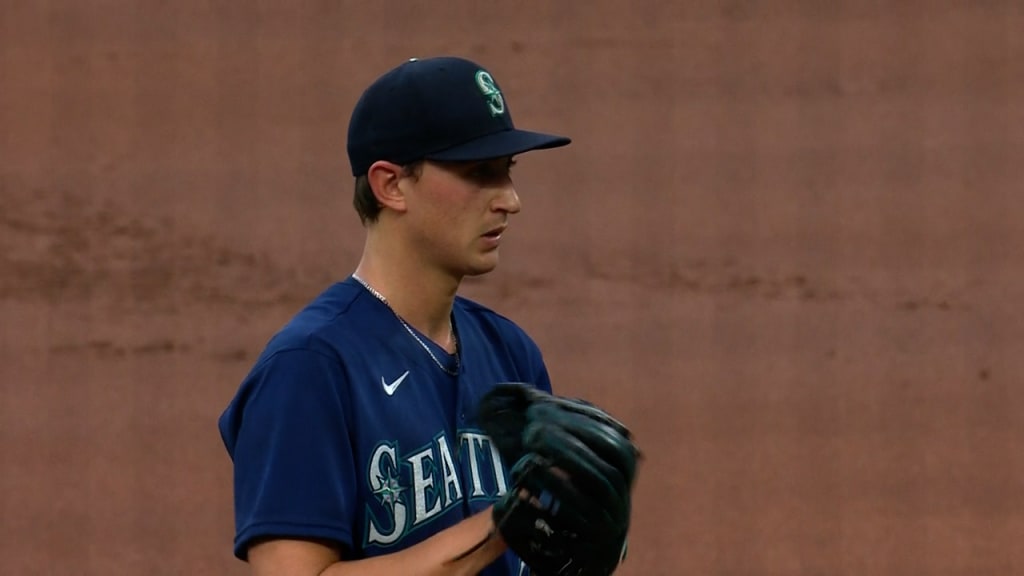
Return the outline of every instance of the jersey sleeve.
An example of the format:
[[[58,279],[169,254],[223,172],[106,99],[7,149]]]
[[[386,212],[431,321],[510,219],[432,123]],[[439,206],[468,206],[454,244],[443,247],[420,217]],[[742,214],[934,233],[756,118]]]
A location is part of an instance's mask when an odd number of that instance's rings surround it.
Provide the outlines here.
[[[257,538],[272,537],[312,538],[334,541],[344,548],[351,548],[356,497],[356,473],[344,407],[347,382],[339,359],[323,352],[300,348],[276,353],[253,368],[221,419],[220,426],[223,439],[233,462],[236,528],[234,551],[236,557],[246,560],[249,545]]]

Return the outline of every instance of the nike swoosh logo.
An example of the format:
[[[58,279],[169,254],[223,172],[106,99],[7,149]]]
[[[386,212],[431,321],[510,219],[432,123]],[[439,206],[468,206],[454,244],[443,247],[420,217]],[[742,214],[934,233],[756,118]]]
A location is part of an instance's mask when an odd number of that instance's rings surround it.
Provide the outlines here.
[[[396,390],[402,383],[409,374],[408,370],[404,373],[397,379],[390,384],[387,383],[382,375],[381,382],[385,392],[388,396],[392,396]]]

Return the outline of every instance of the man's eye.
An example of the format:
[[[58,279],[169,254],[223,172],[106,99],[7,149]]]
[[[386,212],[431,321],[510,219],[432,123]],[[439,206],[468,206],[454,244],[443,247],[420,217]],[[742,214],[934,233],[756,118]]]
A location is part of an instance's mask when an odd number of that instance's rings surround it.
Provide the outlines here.
[[[502,177],[506,172],[499,167],[491,166],[482,166],[473,170],[472,174],[475,178],[483,180],[493,180]]]
[[[472,167],[469,172],[470,177],[476,180],[485,181],[492,181],[509,177],[510,169],[516,164],[513,159],[503,163],[491,162],[480,163]]]

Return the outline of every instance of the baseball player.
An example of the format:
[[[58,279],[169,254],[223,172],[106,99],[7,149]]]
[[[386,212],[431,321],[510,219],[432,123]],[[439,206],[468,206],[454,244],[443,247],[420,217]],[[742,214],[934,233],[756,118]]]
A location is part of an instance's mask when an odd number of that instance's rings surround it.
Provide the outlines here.
[[[478,417],[481,402],[503,382],[523,382],[537,397],[517,396],[521,409],[552,392],[543,357],[534,341],[511,320],[457,294],[462,278],[493,271],[511,216],[521,209],[510,175],[515,154],[567,145],[570,138],[516,129],[507,100],[494,76],[482,66],[463,58],[439,57],[403,62],[370,84],[356,104],[349,125],[347,151],[355,182],[354,206],[367,232],[362,257],[353,274],[323,291],[273,335],[217,423],[233,465],[236,532],[232,551],[258,575],[279,575],[474,574],[522,576],[531,570],[518,549],[511,547],[496,519],[496,502],[511,520],[544,526],[538,534],[548,539],[556,523],[508,513],[527,486],[511,491],[510,460],[526,457],[492,441]],[[522,417],[513,431],[501,433],[517,436],[526,422]]]

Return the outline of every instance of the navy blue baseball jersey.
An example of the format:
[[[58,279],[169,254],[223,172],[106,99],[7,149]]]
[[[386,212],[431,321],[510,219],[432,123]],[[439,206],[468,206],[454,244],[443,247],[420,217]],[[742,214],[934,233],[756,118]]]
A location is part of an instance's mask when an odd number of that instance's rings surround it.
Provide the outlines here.
[[[475,408],[481,396],[498,382],[529,382],[550,393],[551,383],[541,354],[533,340],[512,321],[477,303],[458,296],[453,305],[453,323],[459,345],[458,359],[402,323],[388,306],[351,277],[327,288],[272,337],[219,420],[219,429],[234,466],[236,533],[233,551],[244,560],[247,546],[255,537],[278,536],[323,538],[341,543],[347,560],[386,554],[411,546],[491,505],[508,488],[507,466],[473,420]],[[510,551],[481,573],[490,576],[519,576],[528,572]],[[443,370],[435,358],[452,372],[458,366],[455,377]]]

